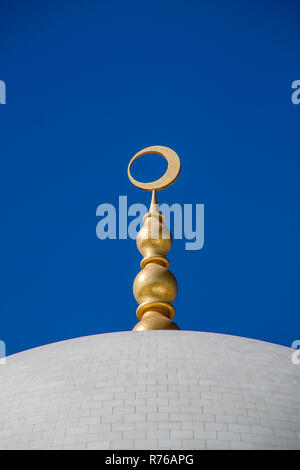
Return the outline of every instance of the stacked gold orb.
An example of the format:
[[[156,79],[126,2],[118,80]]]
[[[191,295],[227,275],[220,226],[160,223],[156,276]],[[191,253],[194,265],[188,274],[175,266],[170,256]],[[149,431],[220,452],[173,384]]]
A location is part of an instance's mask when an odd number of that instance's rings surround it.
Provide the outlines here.
[[[170,232],[164,223],[164,217],[159,211],[154,190],[149,213],[144,216],[144,224],[137,236],[137,245],[138,249],[144,257],[141,263],[141,270],[136,277],[133,286],[133,291],[135,298],[139,304],[137,311],[137,316],[140,321],[132,329],[136,331],[158,329],[180,329],[172,320],[175,314],[175,310],[172,304],[176,297],[177,293],[177,282],[173,274],[168,270],[169,262],[166,257],[172,246],[172,237]]]

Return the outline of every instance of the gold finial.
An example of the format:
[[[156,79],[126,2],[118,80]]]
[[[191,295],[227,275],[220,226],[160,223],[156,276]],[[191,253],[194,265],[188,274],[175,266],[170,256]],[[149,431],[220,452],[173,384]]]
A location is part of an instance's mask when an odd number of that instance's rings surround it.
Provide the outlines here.
[[[136,186],[144,190],[152,191],[152,198],[149,211],[143,218],[144,224],[137,236],[137,245],[138,249],[144,257],[141,262],[141,270],[134,280],[133,289],[134,296],[139,305],[137,309],[137,316],[140,321],[132,329],[136,331],[164,329],[178,330],[179,328],[172,320],[175,314],[175,310],[172,304],[176,297],[177,293],[177,283],[175,278],[172,273],[168,270],[169,262],[166,257],[172,246],[172,235],[164,224],[165,218],[159,211],[157,200],[156,191],[163,189],[171,185],[178,177],[180,170],[180,161],[178,156],[174,151],[167,147],[159,146],[152,146],[144,149],[137,153],[131,160],[128,167],[128,175],[131,182]],[[162,156],[168,161],[168,168],[164,175],[156,181],[148,183],[143,183],[136,180],[131,176],[130,169],[133,162],[139,157],[149,153],[154,153]]]

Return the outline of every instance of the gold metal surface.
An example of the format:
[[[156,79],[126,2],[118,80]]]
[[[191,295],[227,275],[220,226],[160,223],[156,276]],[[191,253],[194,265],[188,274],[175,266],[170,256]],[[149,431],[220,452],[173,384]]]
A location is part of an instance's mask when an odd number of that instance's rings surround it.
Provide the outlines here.
[[[152,190],[152,198],[149,212],[143,217],[144,224],[137,236],[137,246],[143,257],[141,264],[141,270],[134,280],[133,289],[134,296],[139,305],[137,309],[137,316],[140,321],[133,328],[134,331],[153,330],[161,329],[178,330],[179,328],[172,320],[175,314],[175,310],[172,304],[176,297],[177,293],[177,282],[173,274],[168,270],[169,262],[166,257],[172,246],[172,236],[168,229],[164,224],[165,218],[159,211],[156,194],[156,190],[161,190],[171,185],[178,177],[180,170],[180,161],[178,155],[172,150],[166,147],[160,146],[152,146],[144,149],[137,153],[131,160],[128,167],[128,175],[131,182],[136,186],[144,190]],[[149,153],[154,153],[162,155],[168,161],[168,167],[166,172],[162,177],[155,181],[150,183],[142,183],[136,180],[131,176],[130,169],[133,162],[139,157]]]
[[[138,152],[131,160],[128,167],[128,176],[131,182],[136,186],[141,189],[150,191],[157,190],[161,190],[166,188],[173,184],[178,177],[181,167],[180,160],[177,154],[171,149],[167,147],[161,146],[150,146]],[[138,158],[144,155],[150,153],[157,154],[162,156],[166,159],[168,163],[168,167],[164,175],[156,181],[147,183],[143,183],[136,180],[131,176],[130,169],[133,162]]]

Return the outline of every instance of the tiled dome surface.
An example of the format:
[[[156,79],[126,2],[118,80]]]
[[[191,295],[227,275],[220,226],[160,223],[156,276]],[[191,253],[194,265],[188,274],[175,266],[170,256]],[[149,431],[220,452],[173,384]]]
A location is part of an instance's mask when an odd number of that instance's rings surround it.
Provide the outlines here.
[[[300,449],[300,367],[291,363],[291,349],[273,344],[240,337],[191,331],[146,331],[113,333],[78,338],[48,345],[8,357],[6,365],[0,365],[0,449],[224,449],[256,449],[283,448]]]

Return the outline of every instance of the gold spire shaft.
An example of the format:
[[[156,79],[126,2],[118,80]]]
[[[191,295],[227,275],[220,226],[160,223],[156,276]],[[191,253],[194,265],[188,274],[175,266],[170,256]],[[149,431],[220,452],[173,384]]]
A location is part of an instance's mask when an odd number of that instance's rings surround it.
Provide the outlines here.
[[[148,213],[144,218],[144,224],[137,236],[137,245],[138,249],[144,257],[141,262],[141,270],[135,278],[133,286],[133,291],[135,298],[139,304],[137,311],[137,316],[140,321],[134,327],[135,331],[155,329],[180,329],[172,320],[175,314],[175,310],[172,304],[176,297],[177,293],[177,283],[175,278],[172,273],[168,270],[169,262],[166,257],[172,245],[172,239],[171,234],[164,224],[164,216],[159,212],[155,189],[153,192],[151,205]]]
[[[177,178],[180,171],[180,161],[176,153],[167,147],[156,146],[149,147],[137,153],[129,163],[128,172],[129,177],[132,183],[142,189],[148,190],[152,190],[152,198],[149,211],[143,218],[144,224],[137,236],[137,247],[143,256],[141,263],[141,270],[134,280],[133,289],[134,296],[139,305],[137,309],[137,316],[140,321],[132,329],[136,331],[165,329],[172,330],[177,330],[180,328],[172,321],[175,314],[175,310],[173,304],[177,294],[177,282],[172,273],[168,270],[169,266],[169,262],[166,257],[172,246],[172,237],[170,232],[164,224],[165,219],[159,210],[157,201],[156,190],[162,189],[172,184]],[[161,155],[167,159],[168,163],[168,168],[165,174],[157,181],[150,183],[140,183],[133,178],[130,173],[130,167],[134,160],[140,156],[148,153],[156,153]]]

